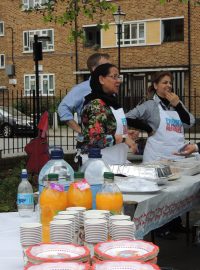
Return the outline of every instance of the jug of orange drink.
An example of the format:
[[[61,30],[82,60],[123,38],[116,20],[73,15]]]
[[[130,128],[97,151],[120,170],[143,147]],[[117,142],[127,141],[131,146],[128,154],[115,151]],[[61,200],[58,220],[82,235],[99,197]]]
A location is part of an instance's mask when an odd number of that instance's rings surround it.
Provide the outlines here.
[[[110,214],[120,214],[122,213],[123,203],[123,197],[121,192],[117,185],[114,182],[114,174],[111,172],[105,172],[104,175],[104,184],[103,184],[101,189],[96,195],[96,208],[100,210],[108,210],[112,213]]]
[[[68,205],[67,194],[66,190],[65,192],[64,190],[64,186],[58,184],[58,179],[59,175],[57,174],[48,174],[48,181],[46,182],[46,186],[43,190],[40,195],[39,201],[40,207],[40,217],[42,225],[42,239],[44,243],[50,242],[50,221],[52,221],[54,216],[61,210],[65,210]]]
[[[68,191],[68,205],[71,206],[77,206],[86,207],[86,209],[91,209],[92,207],[92,192],[89,184],[84,177],[84,173],[82,172],[75,172],[74,175],[74,182],[70,184]]]

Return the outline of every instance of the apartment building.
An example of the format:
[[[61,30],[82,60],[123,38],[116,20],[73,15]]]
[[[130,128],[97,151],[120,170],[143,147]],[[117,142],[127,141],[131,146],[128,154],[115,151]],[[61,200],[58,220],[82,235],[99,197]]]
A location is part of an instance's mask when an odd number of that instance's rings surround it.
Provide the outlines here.
[[[31,90],[35,90],[35,68],[33,58],[33,43],[35,34],[44,37],[49,36],[49,40],[42,40],[43,52],[43,60],[39,62],[40,90],[41,96],[57,96],[60,90],[63,94],[77,82],[83,80],[89,76],[89,72],[86,66],[86,60],[89,55],[95,52],[105,52],[110,54],[113,63],[118,64],[118,42],[117,27],[111,14],[106,14],[102,21],[109,22],[109,29],[105,31],[96,27],[100,15],[95,15],[95,21],[90,21],[84,17],[78,18],[78,25],[84,28],[86,41],[79,40],[77,46],[68,42],[69,27],[64,27],[51,23],[44,23],[40,13],[28,13],[24,10],[35,4],[41,4],[46,0],[17,0],[13,1],[1,0],[0,5],[0,91],[22,91],[24,95],[31,95]],[[108,0],[121,8],[126,15],[122,27],[122,33],[120,39],[121,72],[124,77],[122,88],[122,100],[126,109],[133,107],[140,101],[141,97],[145,95],[153,73],[159,70],[171,70],[174,75],[174,89],[180,96],[189,96],[186,102],[190,105],[191,111],[196,109],[192,97],[200,95],[200,80],[199,76],[200,66],[200,27],[199,23],[200,15],[200,6],[195,5],[195,1],[191,1],[187,4],[182,4],[178,0],[174,0],[162,5],[159,0]],[[25,9],[19,6],[23,4]]]

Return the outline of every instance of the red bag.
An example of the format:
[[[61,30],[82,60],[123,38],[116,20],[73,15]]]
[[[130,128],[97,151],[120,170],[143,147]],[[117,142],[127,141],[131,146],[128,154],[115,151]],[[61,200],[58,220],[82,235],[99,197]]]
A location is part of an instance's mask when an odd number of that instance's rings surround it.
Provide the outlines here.
[[[38,133],[38,137],[37,137],[33,139],[26,145],[24,149],[28,156],[27,167],[27,171],[30,173],[39,174],[40,171],[45,164],[49,161],[50,157],[46,131],[48,130],[48,112],[44,112],[39,121],[38,126],[39,131]]]

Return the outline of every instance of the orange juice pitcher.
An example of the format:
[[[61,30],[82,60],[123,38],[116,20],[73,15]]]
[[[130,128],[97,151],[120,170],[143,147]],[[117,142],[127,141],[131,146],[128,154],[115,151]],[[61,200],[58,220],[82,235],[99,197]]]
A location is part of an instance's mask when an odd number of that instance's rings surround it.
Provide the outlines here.
[[[67,198],[67,193],[68,192],[64,191],[64,186],[58,184],[58,174],[48,174],[48,179],[46,187],[43,190],[40,195],[39,201],[40,205],[40,217],[42,225],[42,236],[43,242],[50,242],[50,231],[49,227],[50,225],[50,221],[52,221],[54,216],[56,215],[58,211],[65,210],[68,205]]]
[[[68,205],[71,206],[79,206],[86,207],[86,209],[91,209],[92,207],[92,192],[88,183],[84,178],[84,173],[82,172],[75,172],[74,175],[74,182],[70,184],[70,186],[68,190]]]
[[[101,190],[97,193],[96,198],[96,208],[100,210],[108,210],[113,214],[120,214],[122,213],[123,203],[123,197],[121,192],[118,187],[114,182],[114,174],[110,172],[105,172],[104,175],[104,183],[102,186]]]

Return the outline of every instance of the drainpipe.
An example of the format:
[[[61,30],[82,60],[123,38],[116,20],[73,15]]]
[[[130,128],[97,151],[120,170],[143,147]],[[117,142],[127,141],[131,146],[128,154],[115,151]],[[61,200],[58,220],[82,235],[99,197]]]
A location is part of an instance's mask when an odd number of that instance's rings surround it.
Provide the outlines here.
[[[188,81],[188,92],[189,100],[188,98],[189,104],[189,111],[191,111],[191,10],[190,1],[188,1],[188,63],[189,71],[188,69],[189,74]]]
[[[76,84],[78,84],[78,76],[77,72],[79,67],[78,66],[78,39],[76,35],[75,40],[75,62],[76,78]],[[78,28],[77,19],[77,13],[75,16],[75,20],[74,22],[75,26],[75,30],[76,32]],[[75,0],[74,3],[74,7],[76,13],[77,7],[77,1]]]

